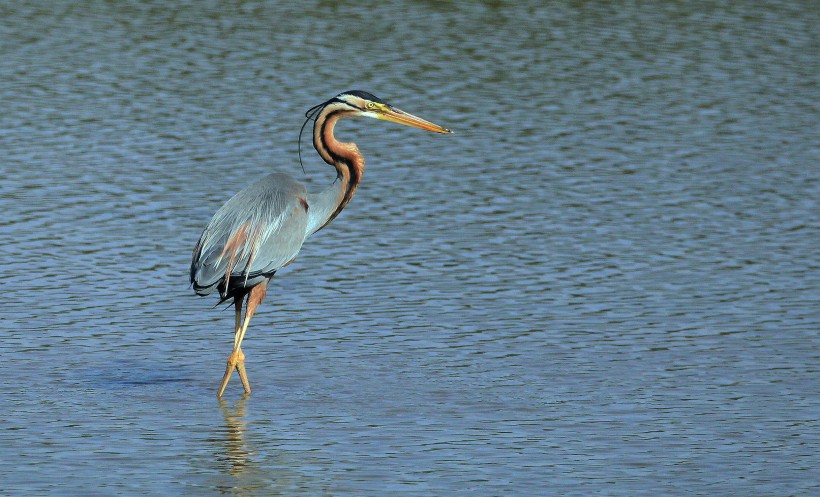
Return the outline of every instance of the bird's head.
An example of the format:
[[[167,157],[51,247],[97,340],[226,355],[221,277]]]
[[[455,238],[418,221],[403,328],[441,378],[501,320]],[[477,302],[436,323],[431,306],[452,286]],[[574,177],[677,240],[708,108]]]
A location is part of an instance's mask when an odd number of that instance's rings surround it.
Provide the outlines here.
[[[328,163],[333,163],[333,159],[323,154],[322,149],[326,148],[323,144],[320,131],[323,125],[330,116],[340,112],[342,116],[362,116],[385,120],[437,133],[452,133],[452,131],[436,124],[398,109],[394,107],[368,92],[357,90],[352,90],[341,93],[327,101],[313,107],[306,112],[306,119],[300,130],[298,145],[300,163],[301,165],[301,137],[306,125],[314,119],[314,146]],[[354,148],[355,144],[348,144]],[[320,116],[324,115],[324,119]]]
[[[367,92],[358,90],[352,90],[341,93],[328,101],[309,110],[306,115],[308,118],[312,117],[329,104],[341,104],[348,108],[353,115],[375,118],[393,122],[437,133],[452,133],[452,131],[443,127],[394,107],[377,97]]]

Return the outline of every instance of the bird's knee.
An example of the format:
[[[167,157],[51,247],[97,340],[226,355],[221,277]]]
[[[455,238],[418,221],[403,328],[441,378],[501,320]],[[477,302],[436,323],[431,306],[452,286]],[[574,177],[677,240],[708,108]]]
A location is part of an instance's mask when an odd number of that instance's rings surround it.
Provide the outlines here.
[[[244,363],[245,359],[245,355],[241,350],[237,350],[232,353],[227,360],[227,363],[230,367],[239,363]]]

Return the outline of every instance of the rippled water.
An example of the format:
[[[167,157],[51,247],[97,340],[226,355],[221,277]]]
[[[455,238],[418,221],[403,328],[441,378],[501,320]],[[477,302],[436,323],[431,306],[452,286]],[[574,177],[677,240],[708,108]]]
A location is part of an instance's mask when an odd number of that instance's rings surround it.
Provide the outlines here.
[[[634,5],[587,2],[392,2],[352,3],[164,3],[109,2],[0,4],[0,269],[5,298],[0,339],[0,494],[17,495],[806,495],[818,492],[820,316],[818,66],[820,10],[814,2]],[[254,394],[245,399],[235,378],[221,404],[213,396],[232,342],[232,312],[211,308],[216,300],[196,298],[186,283],[190,252],[207,220],[223,201],[274,166],[301,177],[295,146],[303,111],[342,90],[361,88],[457,132],[447,137],[364,119],[341,126],[342,137],[356,140],[369,162],[364,184],[343,215],[306,245],[297,263],[278,273],[244,343]],[[305,146],[307,181],[314,190],[329,183],[332,172]]]

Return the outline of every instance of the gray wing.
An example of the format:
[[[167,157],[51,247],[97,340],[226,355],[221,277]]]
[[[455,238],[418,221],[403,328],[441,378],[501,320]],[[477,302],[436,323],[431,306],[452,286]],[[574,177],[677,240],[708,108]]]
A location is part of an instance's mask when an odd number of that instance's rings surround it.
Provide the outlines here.
[[[194,249],[190,276],[195,292],[205,296],[218,286],[224,298],[230,288],[249,286],[259,282],[259,277],[268,277],[295,258],[305,240],[307,223],[307,193],[304,186],[288,175],[273,172],[238,193],[219,209],[208,224]]]

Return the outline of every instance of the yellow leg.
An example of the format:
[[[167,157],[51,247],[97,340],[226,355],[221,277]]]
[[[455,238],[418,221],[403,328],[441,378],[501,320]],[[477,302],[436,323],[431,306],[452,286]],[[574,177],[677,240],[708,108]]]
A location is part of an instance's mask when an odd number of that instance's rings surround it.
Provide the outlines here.
[[[217,397],[221,397],[225,390],[232,374],[237,365],[241,353],[241,358],[244,362],[244,355],[239,347],[239,338],[241,330],[241,322],[242,298],[237,298],[234,300],[235,308],[235,326],[234,349],[227,361],[227,366],[219,389],[217,393]]]
[[[264,297],[266,292],[267,281],[264,281],[251,289],[248,296],[244,320],[240,327],[241,315],[242,299],[235,299],[235,326],[234,349],[227,362],[226,370],[216,397],[221,397],[226,388],[234,369],[238,372],[241,382],[246,393],[250,393],[251,389],[245,368],[245,356],[241,349],[241,343],[244,337],[252,317],[256,309]]]

